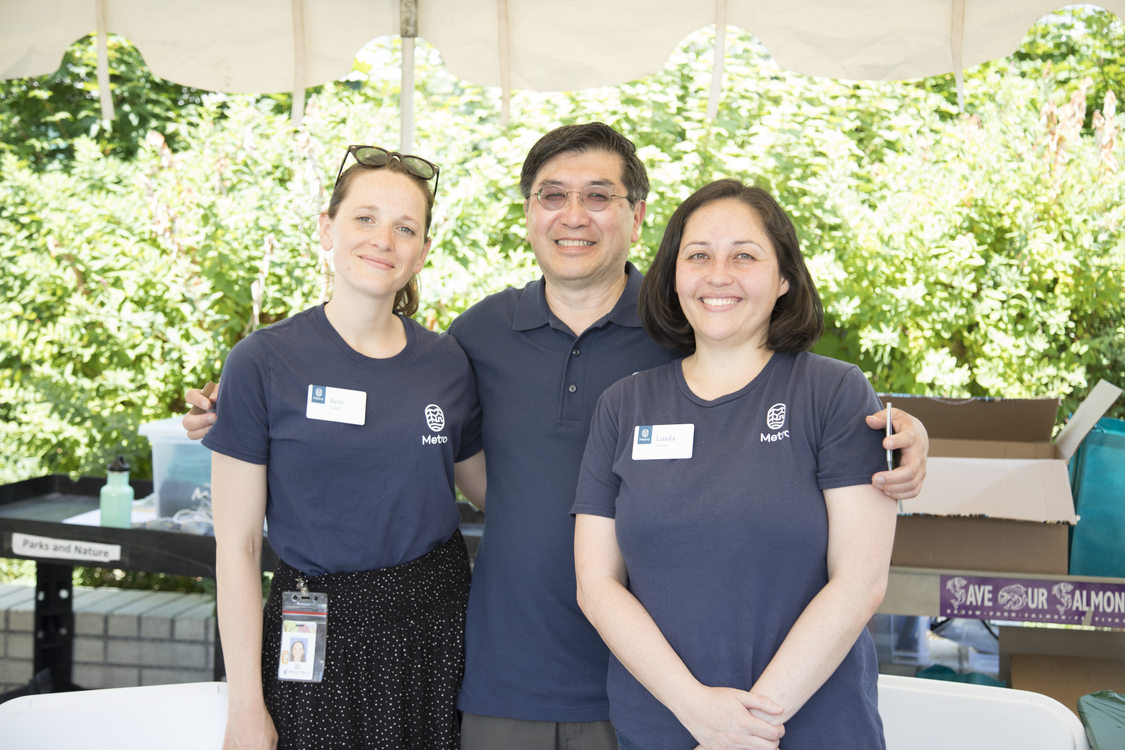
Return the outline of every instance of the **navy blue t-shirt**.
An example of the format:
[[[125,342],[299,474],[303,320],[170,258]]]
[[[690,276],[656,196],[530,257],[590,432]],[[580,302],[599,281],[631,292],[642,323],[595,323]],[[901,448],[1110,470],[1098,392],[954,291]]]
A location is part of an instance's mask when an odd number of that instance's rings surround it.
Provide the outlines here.
[[[827,516],[823,490],[869,483],[871,475],[886,467],[879,433],[866,427],[863,416],[880,410],[879,402],[863,374],[852,365],[811,354],[774,354],[760,374],[741,390],[710,401],[697,398],[684,381],[681,361],[625,378],[607,390],[595,412],[572,512],[615,518],[616,535],[628,574],[628,585],[693,675],[705,685],[751,689],[808,603],[827,584]],[[834,674],[787,723],[782,746],[788,750],[868,750],[884,746],[877,706],[878,663],[870,636],[865,630]],[[689,750],[698,744],[670,712],[613,658],[609,673],[611,720],[624,737],[646,750]],[[690,458],[642,458],[667,431],[665,425],[694,425]]]
[[[453,464],[480,451],[480,416],[474,378],[464,353],[452,338],[431,332],[409,318],[401,318],[408,342],[402,352],[386,359],[369,358],[353,350],[334,330],[320,305],[250,334],[233,348],[226,361],[216,410],[220,418],[202,441],[213,451],[267,467],[267,521],[270,546],[287,564],[310,575],[380,569],[419,558],[449,539],[460,523],[453,488]],[[366,392],[366,404],[362,426],[306,417],[310,385]]]
[[[626,289],[611,313],[577,337],[548,310],[542,280],[488,297],[457,318],[449,329],[464,349],[475,370],[483,415],[483,439],[487,464],[486,529],[475,561],[466,628],[466,667],[458,708],[479,715],[554,722],[607,720],[609,713],[605,684],[609,652],[577,606],[573,558],[573,522],[570,511],[592,411],[602,391],[623,376],[673,360],[676,355],[651,341],[641,326],[635,307],[642,275],[629,264]]]

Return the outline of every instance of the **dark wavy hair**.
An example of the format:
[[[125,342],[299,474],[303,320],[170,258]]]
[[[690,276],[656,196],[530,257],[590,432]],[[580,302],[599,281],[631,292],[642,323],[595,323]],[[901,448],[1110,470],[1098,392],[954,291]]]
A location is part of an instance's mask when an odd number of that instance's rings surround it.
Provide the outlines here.
[[[357,162],[346,169],[341,175],[333,190],[326,213],[330,218],[335,219],[341,204],[345,199],[352,183],[356,176],[366,171],[386,170],[405,175],[418,185],[424,197],[426,207],[425,216],[425,227],[423,241],[429,238],[429,232],[432,221],[434,198],[429,186],[429,182],[407,171],[399,159],[390,159],[383,166],[370,166]],[[417,275],[413,273],[407,284],[396,292],[393,308],[394,313],[410,317],[417,312],[419,305],[419,285]]]
[[[770,318],[766,347],[774,351],[795,353],[809,349],[823,333],[823,307],[802,255],[795,229],[788,215],[767,191],[757,186],[747,186],[734,179],[723,179],[706,185],[687,198],[671,216],[656,255],[641,287],[638,305],[639,316],[649,336],[662,345],[686,352],[695,350],[694,332],[683,313],[676,291],[676,266],[685,227],[689,218],[700,208],[719,200],[732,199],[742,201],[759,216],[776,251],[780,274],[788,283],[788,290],[776,302]]]
[[[603,151],[615,154],[621,157],[623,164],[622,182],[625,186],[630,205],[635,207],[637,202],[646,199],[650,188],[647,170],[637,155],[635,145],[627,138],[606,124],[599,122],[582,124],[562,126],[547,133],[536,142],[526,157],[521,170],[520,191],[525,200],[530,198],[533,185],[540,170],[551,159],[561,154]]]

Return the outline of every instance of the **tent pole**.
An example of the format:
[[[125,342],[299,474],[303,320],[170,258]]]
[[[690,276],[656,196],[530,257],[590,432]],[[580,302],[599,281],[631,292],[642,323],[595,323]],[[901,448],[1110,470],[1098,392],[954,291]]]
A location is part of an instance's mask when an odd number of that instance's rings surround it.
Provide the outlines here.
[[[510,60],[510,25],[508,0],[498,0],[497,6],[498,14],[498,40],[499,68],[501,83],[502,105],[500,123],[501,127],[507,127],[510,120],[511,79]]]
[[[112,127],[115,115],[108,69],[108,48],[105,0],[95,0],[97,35],[96,45],[97,55],[97,66],[96,73],[99,89],[99,95],[102,119],[108,127]]]
[[[725,46],[727,5],[726,0],[716,0],[715,5],[716,12],[715,25],[715,38],[713,68],[707,110],[707,118],[712,122],[716,119],[719,101],[721,93],[725,62]]]
[[[400,0],[400,33],[402,44],[402,79],[400,91],[400,139],[399,150],[404,153],[412,152],[415,135],[414,110],[414,86],[415,40],[417,33],[417,0]]]
[[[291,117],[294,127],[298,127],[302,124],[306,90],[305,83],[305,55],[304,0],[292,0],[292,6],[294,37],[294,61]]]
[[[965,109],[965,102],[963,64],[963,48],[965,13],[965,0],[953,0],[952,7],[951,32],[951,43],[959,112],[963,113]]]

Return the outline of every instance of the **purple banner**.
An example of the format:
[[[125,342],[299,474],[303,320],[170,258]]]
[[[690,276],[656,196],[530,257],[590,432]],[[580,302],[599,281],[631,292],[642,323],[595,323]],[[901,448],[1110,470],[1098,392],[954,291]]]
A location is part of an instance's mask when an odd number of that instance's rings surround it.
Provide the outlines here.
[[[941,575],[940,614],[947,617],[1008,620],[1082,625],[1125,629],[1125,584],[1020,578],[1006,578]]]

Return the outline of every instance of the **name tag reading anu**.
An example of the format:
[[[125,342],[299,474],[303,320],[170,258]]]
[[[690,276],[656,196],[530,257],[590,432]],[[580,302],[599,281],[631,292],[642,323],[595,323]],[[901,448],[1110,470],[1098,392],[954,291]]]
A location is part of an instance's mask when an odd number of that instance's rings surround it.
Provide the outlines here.
[[[366,392],[311,384],[308,388],[308,396],[306,408],[306,417],[312,419],[357,425],[365,424]]]

